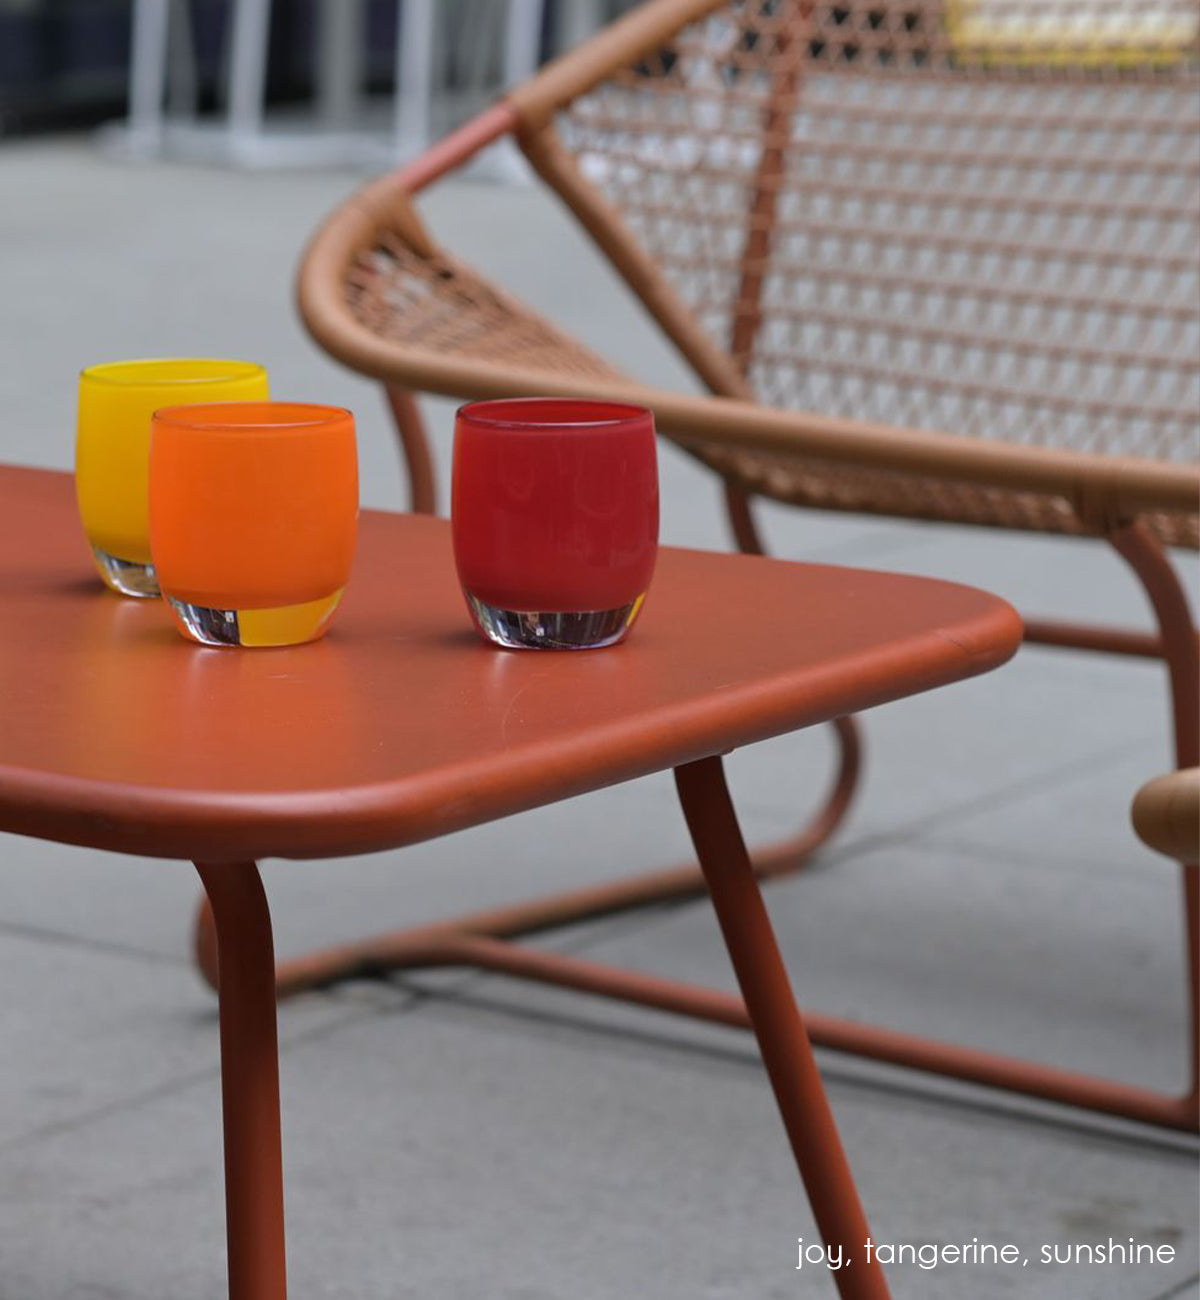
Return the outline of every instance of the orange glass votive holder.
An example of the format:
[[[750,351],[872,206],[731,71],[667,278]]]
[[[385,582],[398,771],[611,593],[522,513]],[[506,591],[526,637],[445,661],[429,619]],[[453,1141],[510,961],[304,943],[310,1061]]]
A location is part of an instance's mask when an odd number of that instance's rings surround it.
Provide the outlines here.
[[[149,466],[150,547],[162,594],[184,635],[210,646],[282,646],[313,640],[324,633],[349,578],[357,534],[358,484],[354,419],[349,410],[313,404],[267,401],[176,406],[155,411],[152,423]]]

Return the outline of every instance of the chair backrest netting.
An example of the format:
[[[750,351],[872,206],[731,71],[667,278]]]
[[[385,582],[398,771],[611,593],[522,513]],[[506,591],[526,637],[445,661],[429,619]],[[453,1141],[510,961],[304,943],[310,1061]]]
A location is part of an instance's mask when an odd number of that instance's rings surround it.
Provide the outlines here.
[[[686,27],[665,45],[568,104],[555,121],[583,174],[617,209],[710,337],[732,355],[759,399],[772,405],[1011,441],[1169,460],[1195,460],[1200,429],[1200,121],[1196,53],[1200,11],[1192,0],[841,0],[832,3],[735,0]]]

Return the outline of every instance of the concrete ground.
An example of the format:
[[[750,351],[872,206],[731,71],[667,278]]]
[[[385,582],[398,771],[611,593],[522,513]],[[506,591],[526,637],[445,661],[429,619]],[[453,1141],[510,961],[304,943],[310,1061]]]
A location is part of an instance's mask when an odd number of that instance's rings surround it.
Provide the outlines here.
[[[796,1268],[797,1239],[816,1236],[752,1042],[744,1035],[462,972],[352,985],[288,1002],[280,1011],[292,1292],[332,1300],[629,1300],[732,1300],[832,1295],[821,1267]],[[1163,676],[1156,666],[1032,649],[998,673],[868,715],[866,784],[843,832],[808,873],[770,887],[768,899],[797,987],[807,1005],[1167,1089],[1184,1083],[1181,933],[1176,873],[1136,843],[1126,813],[1136,785],[1169,764]],[[0,1300],[206,1300],[223,1292],[223,1226],[216,1026],[213,1002],[188,963],[189,925],[198,887],[190,868],[2,837],[0,870]],[[290,301],[296,254],[316,223],[358,180],[347,172],[270,175],[108,163],[85,141],[5,146],[0,159],[0,460],[69,468],[77,369],[94,360],[159,354],[244,355],[267,363],[275,395],[348,404],[358,413],[365,503],[400,508],[404,486],[378,391],[328,361],[303,334]],[[897,1298],[1163,1299],[1199,1295],[1196,1143],[824,1054],[821,1064],[878,1241],[1016,1244],[1029,1264],[893,1268]],[[686,839],[667,779],[653,779],[413,849],[354,861],[266,865],[282,953],[682,858]],[[1001,592],[1024,611],[1147,625],[1141,592],[1101,545],[766,509],[766,531],[779,555],[947,576]],[[686,383],[675,360],[554,204],[534,189],[444,183],[422,206],[441,239],[639,376]],[[588,926],[544,942],[658,973],[732,984],[709,908],[698,902]],[[816,732],[734,755],[731,778],[751,839],[783,834],[821,789],[831,749]],[[663,447],[664,542],[726,547],[714,481],[673,449]],[[1044,1265],[1040,1251],[1112,1238],[1173,1247],[1172,1263]],[[443,485],[450,443],[449,403],[430,403]]]

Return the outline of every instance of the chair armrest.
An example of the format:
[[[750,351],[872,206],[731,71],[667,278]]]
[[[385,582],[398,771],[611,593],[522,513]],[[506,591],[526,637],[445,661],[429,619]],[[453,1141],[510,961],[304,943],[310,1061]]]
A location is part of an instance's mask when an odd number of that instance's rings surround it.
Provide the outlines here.
[[[1139,836],[1147,845],[1169,857],[1191,864],[1200,862],[1200,768],[1190,768],[1155,778],[1141,788],[1135,798],[1132,809],[1132,822]]]
[[[1154,509],[1194,515],[1200,496],[1200,465],[1113,456],[865,422],[763,406],[747,399],[685,395],[596,373],[596,368],[548,370],[515,355],[498,362],[492,355],[391,339],[354,315],[347,294],[347,277],[356,259],[369,255],[385,232],[422,258],[441,257],[444,266],[459,266],[437,248],[412,207],[412,194],[499,136],[523,129],[514,104],[502,102],[467,124],[413,163],[363,189],[335,212],[313,237],[302,261],[298,281],[298,308],[311,334],[327,351],[354,369],[392,384],[461,399],[540,394],[568,397],[604,397],[649,405],[663,434],[682,443],[695,442],[711,448],[760,450],[837,464],[1064,497],[1088,526],[1101,533]],[[472,272],[472,282],[529,319],[536,316]],[[471,311],[468,300],[448,301],[454,290],[447,288],[447,310]],[[663,1],[653,9],[677,19],[682,9]]]

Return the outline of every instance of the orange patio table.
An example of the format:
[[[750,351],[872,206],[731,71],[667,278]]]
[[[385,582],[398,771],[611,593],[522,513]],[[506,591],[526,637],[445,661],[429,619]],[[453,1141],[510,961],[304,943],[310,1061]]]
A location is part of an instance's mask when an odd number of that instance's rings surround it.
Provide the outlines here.
[[[753,1027],[821,1234],[855,1262],[834,1275],[843,1300],[879,1300],[889,1293],[878,1264],[861,1256],[869,1230],[725,785],[721,756],[734,748],[992,669],[1016,651],[1022,625],[1004,601],[969,588],[933,580],[664,548],[644,614],[626,645],[600,652],[502,652],[486,647],[471,629],[456,578],[446,522],[366,511],[356,564],[336,627],[321,643],[280,650],[210,650],[181,640],[160,603],[118,601],[101,589],[79,526],[69,476],[0,466],[0,830],[91,847],[195,862],[213,910],[219,978],[230,1300],[282,1300],[286,1292],[274,961],[269,913],[256,859],[341,856],[402,846],[670,767],[740,987],[741,999],[612,971],[628,997],[683,1009],[700,1000],[708,1014]],[[587,988],[589,975],[563,961],[553,978]],[[456,931],[460,951],[433,959],[471,961],[470,936]]]

